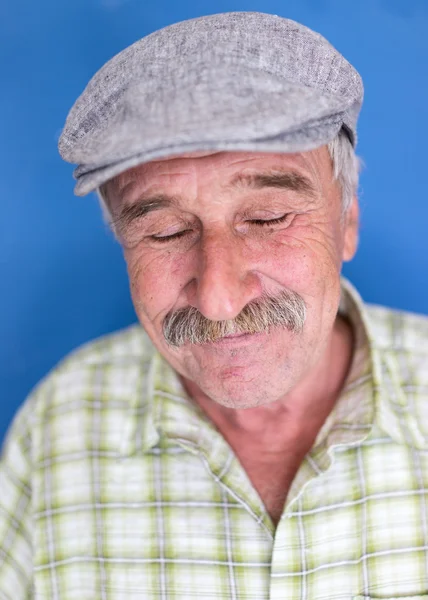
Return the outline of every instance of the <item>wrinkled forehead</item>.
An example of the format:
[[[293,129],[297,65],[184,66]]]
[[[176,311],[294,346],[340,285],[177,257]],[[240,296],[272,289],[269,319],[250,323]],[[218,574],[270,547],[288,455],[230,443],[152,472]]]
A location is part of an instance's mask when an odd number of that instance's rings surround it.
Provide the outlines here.
[[[195,152],[176,155],[145,163],[127,170],[110,180],[103,188],[107,193],[110,202],[132,201],[136,197],[144,192],[156,189],[164,191],[181,177],[184,186],[187,178],[197,176],[200,181],[219,183],[226,185],[240,174],[248,174],[260,172],[288,171],[297,173],[310,180],[315,188],[321,188],[325,181],[331,181],[332,175],[332,165],[330,155],[326,145],[314,150],[298,153],[215,152]]]

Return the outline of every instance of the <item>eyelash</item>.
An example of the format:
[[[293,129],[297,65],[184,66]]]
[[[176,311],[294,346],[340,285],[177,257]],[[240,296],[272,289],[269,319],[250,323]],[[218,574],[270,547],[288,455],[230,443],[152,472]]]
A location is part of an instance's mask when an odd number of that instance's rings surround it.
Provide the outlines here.
[[[255,225],[261,227],[266,227],[285,222],[289,216],[289,212],[280,217],[266,220],[262,219],[252,219],[247,221],[251,225]],[[150,236],[150,239],[158,243],[166,243],[169,241],[176,240],[182,237],[191,230],[187,229],[178,232],[174,234],[167,236]]]
[[[187,229],[178,232],[174,234],[167,236],[149,236],[151,240],[160,243],[165,243],[171,240],[178,239],[182,237],[191,230]]]
[[[282,216],[277,218],[265,220],[263,219],[255,219],[249,220],[250,223],[254,225],[254,224],[264,227],[262,226],[267,226],[281,223],[285,221],[289,216],[288,212]]]

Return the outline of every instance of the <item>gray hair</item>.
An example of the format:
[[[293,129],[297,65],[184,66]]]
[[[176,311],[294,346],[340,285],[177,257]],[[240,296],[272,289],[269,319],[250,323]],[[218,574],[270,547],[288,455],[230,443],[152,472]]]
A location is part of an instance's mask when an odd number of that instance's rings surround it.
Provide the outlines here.
[[[357,192],[360,168],[360,161],[355,152],[352,144],[346,132],[342,129],[339,133],[327,146],[333,165],[333,180],[338,182],[342,192],[343,216],[350,207],[353,199]],[[105,222],[112,227],[113,220],[106,196],[101,187],[96,190]]]
[[[346,214],[352,203],[353,198],[357,193],[359,180],[359,176],[361,163],[355,152],[354,148],[346,132],[342,129],[336,137],[327,145],[333,166],[333,179],[338,182],[341,189],[342,195],[343,214]]]
[[[168,344],[178,348],[188,342],[192,344],[203,344],[217,341],[231,334],[250,334],[266,332],[276,327],[284,327],[293,333],[301,333],[306,317],[306,303],[300,295],[290,290],[284,290],[275,297],[264,296],[247,304],[234,319],[218,321],[212,321],[203,316],[198,309],[189,306],[167,314],[163,323],[163,334]]]

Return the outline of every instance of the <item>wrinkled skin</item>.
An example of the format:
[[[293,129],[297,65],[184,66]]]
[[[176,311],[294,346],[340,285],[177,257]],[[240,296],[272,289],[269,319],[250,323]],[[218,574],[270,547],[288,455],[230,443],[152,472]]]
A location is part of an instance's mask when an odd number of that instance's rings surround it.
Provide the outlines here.
[[[107,188],[110,207],[116,219],[123,208],[134,204],[142,197],[166,194],[175,198],[175,205],[153,211],[129,224],[122,223],[118,230],[128,268],[132,297],[139,318],[155,345],[195,393],[199,392],[221,405],[235,408],[254,407],[288,399],[325,379],[325,362],[330,361],[334,334],[337,328],[335,324],[340,294],[340,272],[342,261],[353,258],[357,242],[357,206],[356,199],[343,219],[340,189],[332,176],[332,167],[327,147],[299,154],[220,153],[209,155],[193,155],[152,162],[127,171],[110,182]],[[247,303],[265,293],[274,295],[285,288],[298,292],[307,304],[307,319],[302,333],[294,334],[285,329],[277,329],[265,334],[226,339],[220,342],[198,346],[188,344],[177,349],[167,346],[162,333],[162,321],[169,311],[188,306],[196,307],[206,318],[214,320],[233,319]],[[230,185],[235,176],[272,171],[296,172],[311,182],[314,193],[273,188],[255,189],[244,184]],[[262,224],[261,220],[277,219],[287,214],[284,221]],[[328,370],[331,376],[344,377],[329,364]],[[161,241],[152,236],[164,236]]]

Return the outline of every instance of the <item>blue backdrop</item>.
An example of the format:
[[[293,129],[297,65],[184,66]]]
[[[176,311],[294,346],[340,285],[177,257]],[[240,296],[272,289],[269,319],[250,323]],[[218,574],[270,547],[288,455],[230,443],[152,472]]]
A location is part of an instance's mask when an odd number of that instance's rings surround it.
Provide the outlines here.
[[[149,32],[173,22],[205,14],[235,10],[252,10],[269,12],[296,19],[325,35],[362,73],[367,94],[361,118],[359,152],[366,164],[361,180],[362,223],[359,256],[344,270],[366,300],[428,314],[428,203],[427,199],[428,77],[428,0],[198,0],[198,4],[184,0],[159,0],[147,3],[142,0],[38,0],[3,0],[0,4],[0,61],[1,83],[0,106],[1,158],[0,285],[0,441],[15,411],[37,381],[65,355],[79,344],[136,320],[129,297],[126,274],[121,253],[102,223],[95,197],[74,198],[71,166],[61,162],[55,147],[68,110],[93,73],[112,55]]]

